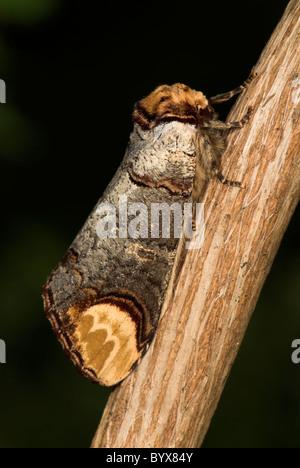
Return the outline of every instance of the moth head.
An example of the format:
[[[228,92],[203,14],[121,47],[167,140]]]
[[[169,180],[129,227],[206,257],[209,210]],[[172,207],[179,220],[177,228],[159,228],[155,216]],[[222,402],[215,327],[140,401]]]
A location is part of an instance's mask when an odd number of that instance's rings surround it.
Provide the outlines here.
[[[185,85],[180,83],[169,86],[167,85],[158,86],[150,95],[138,102],[135,106],[133,114],[133,120],[139,124],[143,129],[150,129],[163,122],[176,120],[185,123],[197,125],[201,125],[203,121],[212,119],[213,111],[205,95],[200,91],[196,91]]]

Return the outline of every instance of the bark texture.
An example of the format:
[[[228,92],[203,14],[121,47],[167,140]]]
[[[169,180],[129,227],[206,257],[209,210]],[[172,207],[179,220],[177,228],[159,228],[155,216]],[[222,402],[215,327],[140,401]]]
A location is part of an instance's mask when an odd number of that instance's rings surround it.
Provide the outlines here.
[[[142,362],[128,378],[114,390],[110,397],[92,445],[94,447],[164,447],[199,447],[206,433],[263,285],[290,219],[299,199],[300,187],[299,155],[300,135],[300,1],[292,0],[289,5],[254,69],[259,74],[234,107],[228,119],[233,122],[244,116],[249,105],[255,106],[250,123],[241,131],[231,132],[222,164],[223,173],[230,179],[240,180],[247,186],[244,190],[222,186],[217,180],[210,183],[204,197],[206,231],[202,250],[189,250],[183,259],[178,256],[176,273],[168,291],[156,337]]]

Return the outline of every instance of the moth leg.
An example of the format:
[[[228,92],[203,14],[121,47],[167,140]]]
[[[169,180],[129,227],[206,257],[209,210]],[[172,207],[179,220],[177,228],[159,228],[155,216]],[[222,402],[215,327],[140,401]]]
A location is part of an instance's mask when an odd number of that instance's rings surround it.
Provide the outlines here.
[[[192,211],[192,229],[195,233],[197,229],[196,228],[196,202],[193,202]]]
[[[201,135],[200,147],[202,158],[205,162],[204,163],[207,175],[210,178],[216,176],[222,184],[227,185],[234,187],[244,188],[244,186],[241,182],[235,181],[228,179],[220,172],[218,168],[217,157],[214,147],[211,143],[209,138],[205,135]]]
[[[216,120],[204,121],[201,127],[208,128],[222,130],[228,130],[238,128],[242,128],[249,120],[253,111],[253,107],[249,107],[246,114],[241,120],[233,122],[224,122]]]
[[[236,95],[239,94],[245,89],[249,86],[250,82],[257,76],[257,72],[252,72],[246,81],[240,86],[229,92],[223,93],[210,98],[209,101],[212,104],[216,104],[224,102],[229,100]]]
[[[214,161],[212,164],[212,169],[214,173],[217,177],[220,182],[225,185],[228,185],[232,187],[245,188],[245,187],[241,182],[235,181],[225,178],[223,174],[219,171]]]

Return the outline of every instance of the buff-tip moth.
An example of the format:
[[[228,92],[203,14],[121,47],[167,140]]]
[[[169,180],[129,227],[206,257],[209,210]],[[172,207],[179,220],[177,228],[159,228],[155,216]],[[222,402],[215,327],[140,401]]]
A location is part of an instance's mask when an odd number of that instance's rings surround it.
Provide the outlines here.
[[[215,177],[224,184],[242,188],[242,183],[226,179],[218,169],[226,135],[229,130],[243,127],[250,117],[251,107],[241,121],[227,123],[219,121],[212,106],[225,101],[243,91],[254,77],[253,72],[244,84],[232,91],[208,99],[202,94],[182,84],[160,86],[135,105],[133,116],[134,127],[125,156],[116,174],[63,259],[49,277],[43,289],[45,311],[61,344],[80,372],[94,382],[107,386],[115,385],[128,375],[147,350],[155,332],[171,274],[179,237],[153,235],[153,225],[146,218],[153,205],[170,206],[176,203],[182,206],[189,200],[193,202],[205,183]],[[139,224],[149,227],[138,235],[128,235],[128,224],[124,224],[122,208],[116,221],[108,217],[106,221],[111,235],[98,235],[104,225],[99,226],[99,220],[107,211],[114,215],[114,207],[120,206],[120,201],[140,207]]]

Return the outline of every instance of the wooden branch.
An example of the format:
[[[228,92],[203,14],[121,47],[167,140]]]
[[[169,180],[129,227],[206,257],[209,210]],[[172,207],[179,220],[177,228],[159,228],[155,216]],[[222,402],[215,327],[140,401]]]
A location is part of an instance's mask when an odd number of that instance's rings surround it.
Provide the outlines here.
[[[223,173],[231,179],[244,181],[246,190],[222,186],[217,180],[210,183],[204,199],[206,229],[204,244],[201,250],[188,250],[180,272],[176,277],[174,287],[169,288],[156,338],[139,366],[111,395],[93,442],[92,447],[152,447],[198,447],[204,438],[252,313],[285,231],[299,198],[300,188],[299,154],[300,140],[299,118],[300,114],[300,4],[298,0],[292,0],[254,69],[259,74],[246,93],[242,95],[229,116],[229,120],[237,120],[245,114],[249,105],[254,106],[254,113],[249,124],[241,131],[231,132],[222,165]]]

